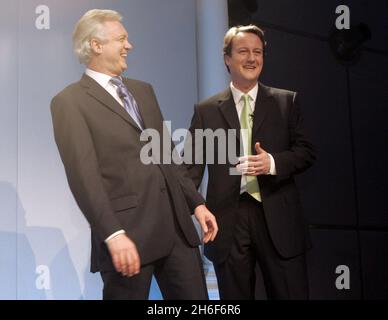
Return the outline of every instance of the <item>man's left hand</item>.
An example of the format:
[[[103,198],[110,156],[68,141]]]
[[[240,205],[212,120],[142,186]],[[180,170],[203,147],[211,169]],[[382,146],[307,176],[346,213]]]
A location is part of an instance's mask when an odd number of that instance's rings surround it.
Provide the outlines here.
[[[214,240],[217,234],[218,230],[218,226],[215,218],[213,214],[207,209],[205,205],[200,205],[195,208],[194,213],[194,214],[202,229],[204,233],[204,237],[203,240],[206,244],[209,240],[212,241]]]

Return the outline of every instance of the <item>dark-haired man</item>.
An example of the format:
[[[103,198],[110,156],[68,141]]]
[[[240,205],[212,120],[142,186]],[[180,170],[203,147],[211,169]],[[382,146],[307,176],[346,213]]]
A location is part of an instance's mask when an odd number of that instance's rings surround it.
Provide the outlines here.
[[[187,166],[191,178],[199,187],[206,164],[208,169],[207,207],[216,215],[219,228],[217,239],[213,243],[205,244],[205,254],[214,264],[221,299],[255,299],[256,264],[262,274],[268,299],[308,299],[308,289],[305,254],[310,245],[308,233],[304,220],[300,201],[295,183],[294,176],[310,167],[315,158],[313,147],[306,135],[298,102],[298,93],[269,87],[258,81],[264,64],[265,40],[263,31],[255,25],[232,27],[225,35],[223,52],[225,63],[231,78],[230,86],[224,91],[199,103],[195,108],[190,130],[195,139],[195,129],[227,130],[234,129],[242,133],[237,135],[237,151],[244,150],[237,167],[243,175],[232,175],[230,169],[235,167],[236,163],[195,163],[194,158]],[[206,153],[215,151],[203,147],[202,158],[206,160]],[[202,145],[194,139],[187,148]]]

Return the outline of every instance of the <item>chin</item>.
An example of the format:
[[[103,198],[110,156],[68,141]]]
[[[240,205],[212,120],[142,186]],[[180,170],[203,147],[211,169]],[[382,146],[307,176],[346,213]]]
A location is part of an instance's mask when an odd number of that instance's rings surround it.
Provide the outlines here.
[[[256,82],[258,79],[258,75],[253,76],[247,77],[246,76],[245,81],[249,83]]]
[[[122,66],[119,71],[121,75],[127,68],[127,67]]]

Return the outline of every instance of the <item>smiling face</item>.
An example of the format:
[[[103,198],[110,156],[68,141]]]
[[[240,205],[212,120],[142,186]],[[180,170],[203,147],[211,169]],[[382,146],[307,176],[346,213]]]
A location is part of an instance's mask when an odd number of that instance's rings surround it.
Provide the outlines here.
[[[88,66],[90,68],[96,71],[112,76],[120,76],[127,68],[127,64],[126,60],[128,51],[134,47],[128,42],[128,34],[123,25],[118,21],[106,21],[103,26],[104,41],[93,38],[90,43],[94,54]]]
[[[252,89],[256,84],[262,70],[263,64],[263,44],[260,38],[256,34],[245,32],[240,32],[232,39],[232,47],[230,55],[225,55],[224,57],[226,65],[229,67],[231,78],[234,86],[245,93]]]

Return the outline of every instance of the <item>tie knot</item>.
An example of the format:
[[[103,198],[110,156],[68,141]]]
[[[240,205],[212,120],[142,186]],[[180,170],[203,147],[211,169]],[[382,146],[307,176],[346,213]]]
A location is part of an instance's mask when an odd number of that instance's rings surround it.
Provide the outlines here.
[[[242,100],[244,104],[243,105],[243,113],[249,114],[253,111],[252,110],[250,103],[250,99],[251,99],[249,95],[248,94],[244,94],[241,96],[241,100]]]
[[[117,87],[116,90],[120,98],[122,99],[126,96],[130,96],[128,90],[124,84],[121,78],[119,77],[112,77],[109,81]]]
[[[241,98],[244,102],[245,103],[249,103],[250,100],[250,96],[247,94],[243,94]]]
[[[112,77],[110,80],[110,82],[119,87],[123,87],[124,85],[122,79],[119,77]]]

